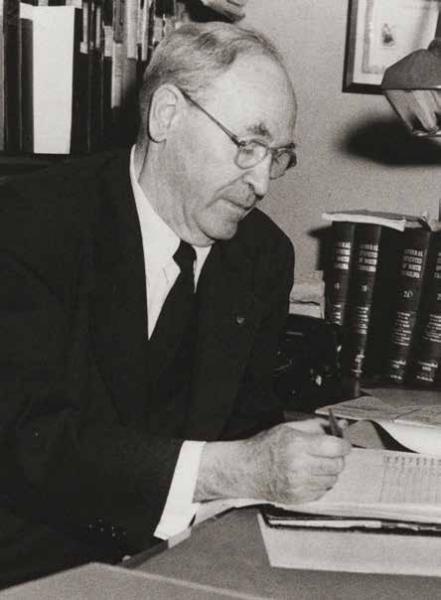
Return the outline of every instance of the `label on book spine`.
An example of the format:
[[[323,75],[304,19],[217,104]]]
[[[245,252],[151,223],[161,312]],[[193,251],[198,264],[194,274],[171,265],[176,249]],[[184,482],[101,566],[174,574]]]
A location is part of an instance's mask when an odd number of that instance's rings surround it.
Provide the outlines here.
[[[362,375],[368,336],[375,283],[377,271],[382,226],[375,224],[356,224],[354,240],[354,252],[347,304],[347,317],[345,325],[344,340],[342,355],[343,371],[347,374],[358,378]]]
[[[431,231],[421,228],[408,228],[401,236],[401,257],[399,269],[393,291],[392,314],[385,373],[386,378],[398,383],[404,383],[410,355],[410,350],[416,323],[427,259],[429,243],[431,235]]]
[[[331,229],[330,259],[325,276],[325,317],[328,322],[338,325],[343,325],[348,292],[355,227],[355,223],[347,222],[333,222]]]
[[[441,233],[437,232],[433,237],[428,256],[427,278],[424,283],[423,296],[421,300],[421,309],[417,324],[417,332],[412,351],[412,358],[411,379],[415,382],[422,385],[430,385],[435,382],[440,371],[441,355]]]

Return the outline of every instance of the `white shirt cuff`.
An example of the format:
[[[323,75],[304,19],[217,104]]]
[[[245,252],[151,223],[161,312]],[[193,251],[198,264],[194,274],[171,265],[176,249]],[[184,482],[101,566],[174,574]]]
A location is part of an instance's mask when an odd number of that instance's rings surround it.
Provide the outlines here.
[[[154,533],[155,537],[165,540],[182,532],[189,527],[194,517],[199,506],[199,503],[193,503],[193,499],[198,475],[201,456],[203,447],[206,442],[186,441],[182,445],[165,505],[159,522]]]

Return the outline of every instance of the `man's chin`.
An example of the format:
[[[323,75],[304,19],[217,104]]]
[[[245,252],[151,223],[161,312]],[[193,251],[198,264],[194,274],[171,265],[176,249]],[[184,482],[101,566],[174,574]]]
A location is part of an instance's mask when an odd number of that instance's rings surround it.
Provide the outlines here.
[[[237,232],[239,221],[230,221],[224,224],[220,227],[213,227],[208,234],[211,240],[215,241],[219,241],[228,240],[234,237]]]
[[[224,215],[226,213],[218,214],[217,219],[210,219],[210,221],[204,229],[204,234],[212,240],[215,241],[228,240],[234,237],[237,232],[240,223],[247,215],[251,211],[242,211],[242,213]]]
[[[224,220],[220,227],[218,227],[218,239],[222,239],[226,240],[230,239],[236,235],[239,225],[242,220],[246,215],[244,213],[241,218],[228,219]]]

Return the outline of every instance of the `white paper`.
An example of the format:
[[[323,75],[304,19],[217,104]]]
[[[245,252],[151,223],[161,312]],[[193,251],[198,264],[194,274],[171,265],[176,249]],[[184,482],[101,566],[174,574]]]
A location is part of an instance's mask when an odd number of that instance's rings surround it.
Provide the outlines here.
[[[416,390],[397,388],[380,388],[371,390],[373,395],[365,395],[355,399],[322,407],[315,412],[321,415],[327,415],[330,407],[336,416],[352,420],[368,420],[377,423],[402,445],[416,452],[436,456],[441,456],[441,395],[439,390]]]
[[[262,517],[258,515],[260,529],[269,561],[272,567],[299,569],[410,575],[441,576],[441,537],[334,531],[298,530],[283,528],[275,528],[267,526]]]

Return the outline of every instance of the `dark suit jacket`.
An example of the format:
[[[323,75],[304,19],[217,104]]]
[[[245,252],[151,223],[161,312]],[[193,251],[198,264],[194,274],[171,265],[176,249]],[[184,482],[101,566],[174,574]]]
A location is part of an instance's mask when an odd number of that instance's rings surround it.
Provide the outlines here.
[[[146,339],[147,327],[144,266],[140,230],[130,183],[128,152],[84,159],[21,178],[2,188],[0,198],[0,487],[0,573],[15,572],[22,578],[92,559],[115,560],[148,546],[164,505],[182,440],[170,438],[151,428],[148,415],[156,411],[149,398],[149,362]],[[279,408],[271,390],[271,375],[278,339],[286,314],[293,270],[293,250],[288,238],[261,212],[255,209],[240,225],[237,235],[231,240],[214,244],[198,284],[200,307],[193,394],[183,439],[217,440],[241,437],[272,423]],[[54,555],[41,566],[38,547]]]

